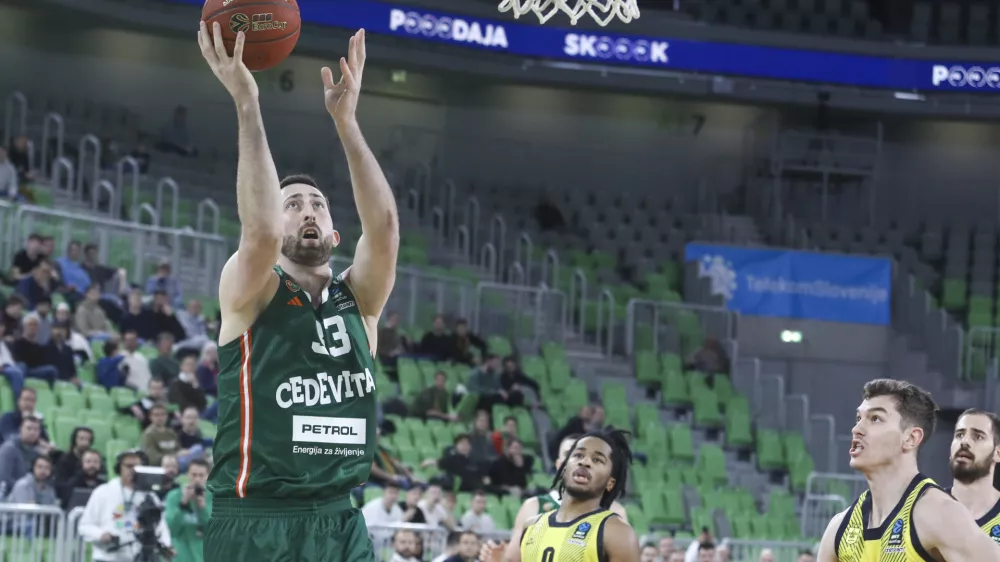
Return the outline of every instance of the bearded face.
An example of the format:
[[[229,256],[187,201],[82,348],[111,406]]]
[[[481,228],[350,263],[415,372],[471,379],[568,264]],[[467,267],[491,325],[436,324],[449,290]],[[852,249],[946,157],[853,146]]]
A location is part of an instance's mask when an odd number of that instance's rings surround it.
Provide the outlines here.
[[[339,234],[333,229],[332,220],[326,199],[318,189],[310,185],[302,184],[292,184],[282,189],[283,205],[284,233],[281,249],[281,253],[292,262],[304,266],[312,267],[327,264],[333,249],[339,242]]]

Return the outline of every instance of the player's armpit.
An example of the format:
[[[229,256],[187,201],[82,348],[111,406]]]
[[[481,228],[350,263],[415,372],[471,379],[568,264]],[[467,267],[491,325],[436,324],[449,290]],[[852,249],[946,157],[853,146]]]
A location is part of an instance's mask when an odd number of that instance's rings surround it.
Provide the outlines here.
[[[838,562],[836,551],[836,534],[842,522],[848,511],[844,511],[834,516],[829,523],[822,537],[817,558],[817,562]]]
[[[538,499],[533,497],[524,502],[516,515],[511,535],[511,539],[508,543],[504,555],[504,561],[520,560],[520,541],[524,530],[529,520],[538,515],[539,508]]]
[[[971,515],[965,507],[941,490],[931,489],[926,492],[915,505],[913,512],[913,525],[922,545],[930,552],[949,562],[1000,562],[1000,550],[991,538],[982,532]]]
[[[627,513],[624,507],[616,501],[611,505],[611,511],[619,516],[623,522],[628,523]]]
[[[640,549],[636,533],[629,525],[618,518],[612,517],[606,521],[603,536],[603,547],[609,562],[634,562],[640,558]]]

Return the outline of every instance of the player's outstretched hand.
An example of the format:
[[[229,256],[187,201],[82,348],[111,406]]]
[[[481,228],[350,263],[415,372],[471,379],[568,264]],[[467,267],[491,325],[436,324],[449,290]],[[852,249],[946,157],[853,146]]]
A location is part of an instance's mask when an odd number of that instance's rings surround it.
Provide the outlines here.
[[[479,559],[480,562],[502,562],[503,556],[507,543],[505,542],[498,543],[494,541],[488,541],[483,543],[480,550]]]
[[[353,121],[361,86],[366,55],[365,38],[365,32],[362,28],[350,39],[347,59],[341,58],[339,63],[342,76],[339,82],[334,83],[333,72],[329,67],[322,67],[321,74],[324,86],[324,95],[325,105],[338,127]]]
[[[213,72],[238,104],[257,99],[259,92],[258,87],[251,73],[242,61],[245,38],[244,32],[239,32],[235,41],[234,54],[230,57],[223,42],[220,24],[215,21],[211,33],[203,20],[199,27],[198,39],[201,52]]]

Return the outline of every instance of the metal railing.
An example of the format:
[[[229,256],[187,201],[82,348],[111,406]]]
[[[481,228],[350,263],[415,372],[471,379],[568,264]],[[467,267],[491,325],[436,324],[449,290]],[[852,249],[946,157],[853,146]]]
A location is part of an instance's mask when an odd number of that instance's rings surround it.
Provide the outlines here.
[[[52,157],[52,161],[54,162],[64,157],[64,148],[65,126],[63,118],[58,113],[50,112],[44,117],[42,128],[42,144],[40,152],[41,156],[39,167],[43,174],[44,178],[49,178],[51,169],[49,162],[49,149],[51,142],[55,143],[55,153]]]
[[[43,506],[23,504],[0,504],[0,559],[22,562],[62,562],[68,559],[65,552],[66,542],[66,518],[62,510],[55,506]]]
[[[473,327],[477,333],[487,333],[507,336],[512,342],[530,342],[538,346],[544,341],[564,341],[569,325],[569,310],[566,295],[560,291],[526,286],[494,283],[479,283],[476,287],[476,298],[474,308]]]
[[[45,229],[56,238],[56,247],[64,247],[72,240],[93,241],[99,244],[101,261],[113,267],[126,267],[132,281],[143,283],[149,272],[147,265],[154,264],[160,260],[169,259],[185,291],[194,294],[214,293],[217,289],[221,269],[228,257],[225,239],[217,234],[198,232],[191,229],[165,228],[29,205],[16,207],[4,232],[9,235],[10,244],[3,249],[8,254],[2,257],[9,264],[14,249],[32,232]],[[152,206],[146,205],[148,212],[156,218]],[[120,263],[108,263],[113,254]]]
[[[5,106],[4,129],[5,134],[2,145],[9,146],[11,139],[15,136],[25,135],[27,131],[27,124],[28,102],[26,97],[23,93],[15,91],[10,94],[7,98]]]
[[[988,372],[998,357],[998,344],[1000,344],[1000,328],[989,326],[976,326],[968,328],[962,377],[967,380],[987,378]]]
[[[801,515],[801,531],[803,536],[814,537],[821,537],[831,519],[838,513],[845,510],[867,487],[867,483],[863,476],[856,474],[838,474],[815,472],[808,477]]]
[[[634,357],[638,346],[650,345],[653,353],[668,352],[683,354],[683,337],[686,323],[697,322],[700,333],[723,342],[734,340],[736,333],[736,314],[722,306],[716,306],[667,301],[655,301],[640,299],[632,299],[627,303],[625,333],[625,352],[630,357]],[[639,341],[643,339],[651,341]]]

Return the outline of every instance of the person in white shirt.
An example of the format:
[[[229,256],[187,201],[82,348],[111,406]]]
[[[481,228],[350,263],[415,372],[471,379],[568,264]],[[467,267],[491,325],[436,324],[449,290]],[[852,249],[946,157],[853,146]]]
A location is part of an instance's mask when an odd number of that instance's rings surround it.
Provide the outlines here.
[[[0,146],[0,197],[12,200],[18,199],[19,191],[17,170],[9,160],[7,150],[4,146]]]
[[[362,509],[362,513],[366,524],[369,528],[376,527],[383,527],[402,522],[403,517],[403,513],[398,504],[400,488],[392,484],[388,484],[383,487],[383,495],[366,503]]]
[[[453,516],[444,505],[443,498],[443,493],[440,484],[430,483],[418,505],[423,512],[426,520],[426,524],[433,527],[442,526],[450,530],[454,530],[456,526]]]
[[[119,454],[116,460],[115,471],[119,476],[95,488],[87,503],[78,525],[78,532],[83,539],[93,545],[93,561],[98,562],[132,562],[140,551],[140,544],[133,542],[138,528],[137,518],[140,505],[150,496],[159,505],[156,495],[133,489],[135,467],[141,465],[145,455],[139,450],[128,450]],[[165,522],[161,516],[157,529],[158,541],[167,547],[171,547],[171,538]],[[120,549],[112,550],[116,542],[123,545]]]
[[[470,503],[470,508],[461,518],[460,524],[463,529],[473,531],[481,535],[485,533],[493,533],[496,529],[496,524],[490,515],[486,513],[486,506],[487,500],[485,492],[481,491],[476,491]]]
[[[24,385],[25,375],[23,371],[17,364],[14,359],[11,351],[4,338],[5,325],[0,322],[0,374],[6,378],[10,384],[12,392],[14,396],[19,396],[20,392]]]
[[[139,344],[137,332],[130,330],[126,330],[122,335],[122,342],[123,354],[125,358],[123,362],[128,367],[126,381],[126,385],[142,393],[146,393],[152,376],[150,369],[148,360],[139,350]]]

